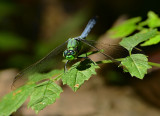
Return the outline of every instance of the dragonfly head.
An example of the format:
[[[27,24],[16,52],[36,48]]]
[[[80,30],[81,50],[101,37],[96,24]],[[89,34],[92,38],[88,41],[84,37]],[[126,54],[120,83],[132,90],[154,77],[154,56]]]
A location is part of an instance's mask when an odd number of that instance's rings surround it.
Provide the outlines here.
[[[68,60],[74,60],[76,55],[76,52],[73,50],[65,50],[63,54],[64,57]]]

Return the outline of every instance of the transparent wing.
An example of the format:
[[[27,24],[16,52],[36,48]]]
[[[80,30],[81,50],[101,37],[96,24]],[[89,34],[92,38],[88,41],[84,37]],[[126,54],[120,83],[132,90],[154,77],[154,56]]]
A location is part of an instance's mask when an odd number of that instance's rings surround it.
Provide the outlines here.
[[[96,23],[97,17],[93,17],[95,18],[90,19],[87,25],[82,33],[80,37],[81,38],[83,39],[86,38],[89,33]]]
[[[120,45],[118,44],[112,44],[106,43],[98,42],[94,40],[87,40],[85,41],[92,45],[94,46],[94,45],[98,46],[99,49],[104,49],[105,48],[110,49],[114,49],[117,50],[115,51],[120,50],[126,53],[129,53],[127,50],[128,49],[126,49]],[[134,47],[132,51],[134,53],[139,53],[144,54],[144,51],[137,47]],[[107,46],[107,47],[106,48],[106,46]],[[127,55],[128,55],[129,54],[127,54]]]
[[[60,53],[66,49],[66,45],[68,42],[67,40],[66,42],[62,44],[54,49],[47,55],[43,58],[35,63],[31,65],[25,69],[23,70],[19,73],[17,75],[14,79],[12,86],[14,86],[16,81],[21,79],[22,77],[24,78],[28,78],[28,76],[37,72],[42,72],[48,70],[54,65],[57,63],[54,62],[54,58]]]
[[[81,41],[85,44],[95,49],[96,50],[108,59],[115,63],[119,65],[120,63],[120,62],[114,59],[114,58],[107,54],[101,51],[100,49],[93,45],[93,44],[97,43],[93,41],[89,41],[85,39],[80,39],[80,41]]]
[[[129,52],[123,47],[118,44],[111,44],[99,42],[92,40],[81,39],[78,41],[82,41],[84,44],[93,48],[101,54],[103,55],[104,56],[99,55],[98,55],[96,59],[102,60],[103,58],[103,56],[107,59],[108,59],[117,64],[120,64],[120,62],[114,59],[119,58],[123,58],[128,56],[129,54]],[[143,51],[140,49],[136,47],[135,47],[132,52],[135,54],[135,53],[139,53],[143,54]],[[104,51],[105,52],[102,52],[102,48]]]

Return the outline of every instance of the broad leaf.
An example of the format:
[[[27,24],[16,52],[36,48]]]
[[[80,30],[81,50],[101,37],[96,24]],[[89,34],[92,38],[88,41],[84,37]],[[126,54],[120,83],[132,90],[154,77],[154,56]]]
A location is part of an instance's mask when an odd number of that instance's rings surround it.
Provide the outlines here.
[[[63,74],[62,77],[63,84],[65,84],[69,85],[72,89],[73,91],[77,91],[84,82],[84,81],[89,79],[92,76],[90,75],[96,74],[95,69],[98,68],[100,68],[95,64],[94,64],[89,60],[85,59],[87,60],[85,60],[81,62],[79,62],[73,65],[70,69],[70,70]]]
[[[134,47],[140,43],[144,41],[148,40],[148,39],[153,37],[156,36],[157,32],[157,30],[155,29],[148,32],[144,33],[138,33],[132,36],[127,37],[123,38],[121,42],[120,41],[120,45],[127,49],[127,50],[131,52]]]
[[[133,18],[128,20],[121,24],[117,26],[112,28],[108,31],[111,38],[121,38],[129,35],[134,32],[137,28],[136,22],[137,23],[141,21],[141,17],[135,17],[137,18]]]
[[[3,98],[0,102],[0,116],[7,116],[14,112],[24,103],[27,98],[32,92],[35,85],[26,85],[10,93],[3,97]]]
[[[121,64],[122,62],[122,64],[127,70],[131,75],[132,76],[134,76],[140,79],[143,79],[145,74],[147,74],[147,69],[151,68],[152,67],[148,64],[148,60],[146,56],[142,54],[131,54],[133,55],[129,56],[122,60]]]
[[[35,88],[30,98],[30,103],[29,101],[28,107],[30,107],[36,111],[37,114],[40,110],[42,110],[43,109],[50,104],[54,103],[56,100],[56,99],[60,97],[60,93],[63,91],[60,86],[59,86],[55,83],[52,81],[45,81],[47,82],[42,83],[36,87]]]
[[[158,44],[160,41],[160,35],[158,35],[156,36],[152,38],[151,38],[142,44],[140,45],[143,46],[148,46]]]

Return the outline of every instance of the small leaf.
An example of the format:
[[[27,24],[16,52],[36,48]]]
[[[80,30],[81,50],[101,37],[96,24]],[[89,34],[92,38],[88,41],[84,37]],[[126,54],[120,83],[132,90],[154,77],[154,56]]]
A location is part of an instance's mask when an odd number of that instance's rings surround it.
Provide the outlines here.
[[[148,60],[146,56],[142,54],[131,54],[133,55],[129,56],[122,60],[122,62],[121,62],[124,67],[125,65],[125,70],[126,68],[131,75],[132,76],[134,76],[140,79],[143,79],[145,74],[147,74],[147,69],[151,68],[152,67],[148,64]]]
[[[65,84],[69,85],[72,89],[73,91],[77,91],[84,82],[84,81],[89,79],[90,78],[92,74],[96,74],[95,69],[98,68],[100,68],[95,64],[93,64],[90,60],[86,59],[86,60],[77,63],[72,66],[69,71],[63,74],[62,77],[63,84]]]
[[[123,38],[121,42],[120,41],[120,45],[127,49],[127,50],[131,52],[134,47],[140,43],[146,40],[148,40],[148,39],[153,37],[156,36],[157,32],[157,30],[155,29],[148,32],[144,33],[138,33],[132,36],[127,37]]]
[[[30,94],[30,92],[31,94],[35,85],[26,85],[24,86],[23,86],[20,88],[10,93],[3,97],[1,101],[0,102],[0,116],[7,116],[16,111],[25,101]]]
[[[156,15],[153,11],[149,11],[148,13],[148,17],[147,22],[148,22],[148,26],[152,28],[157,27],[159,27],[160,25],[160,19],[157,14]]]
[[[28,107],[30,107],[36,111],[37,114],[40,110],[41,110],[45,108],[46,106],[55,102],[57,98],[61,97],[60,96],[60,93],[63,91],[60,86],[57,85],[57,84],[52,81],[44,81],[46,82],[42,83],[36,87],[35,88],[31,96],[30,97],[30,102],[28,103]]]
[[[158,44],[160,41],[160,35],[158,35],[156,36],[152,38],[151,38],[142,44],[140,45],[143,46],[148,46]]]
[[[137,27],[136,23],[137,23],[141,21],[141,17],[137,17],[130,19],[117,26],[112,28],[108,31],[111,38],[121,38],[129,35],[137,29]]]

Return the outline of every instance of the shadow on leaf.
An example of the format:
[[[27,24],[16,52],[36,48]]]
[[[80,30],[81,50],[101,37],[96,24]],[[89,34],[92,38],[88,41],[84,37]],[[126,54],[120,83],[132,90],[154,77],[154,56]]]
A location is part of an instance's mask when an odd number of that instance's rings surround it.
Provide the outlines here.
[[[94,62],[92,62],[88,59],[83,60],[85,61],[80,62],[80,63],[76,68],[77,70],[82,71],[87,69],[91,67],[91,64]]]

